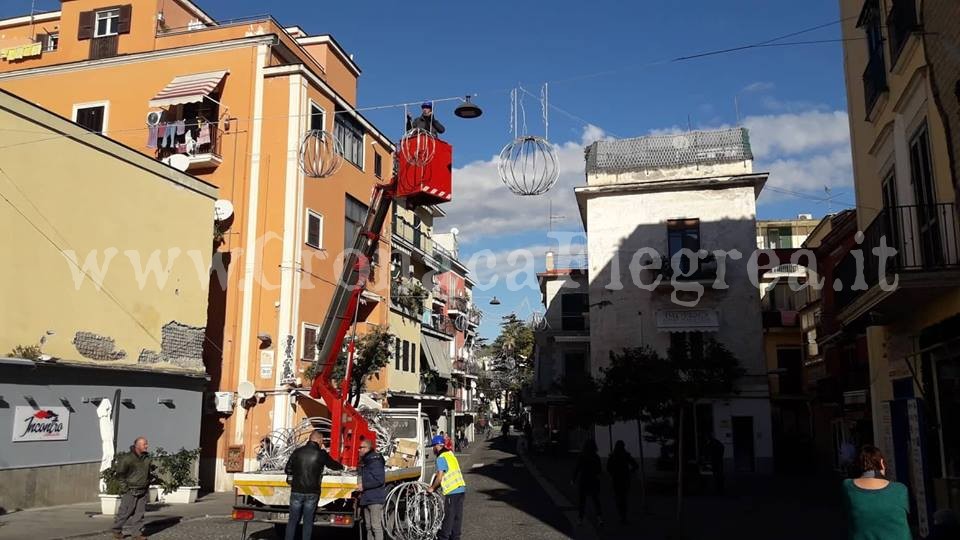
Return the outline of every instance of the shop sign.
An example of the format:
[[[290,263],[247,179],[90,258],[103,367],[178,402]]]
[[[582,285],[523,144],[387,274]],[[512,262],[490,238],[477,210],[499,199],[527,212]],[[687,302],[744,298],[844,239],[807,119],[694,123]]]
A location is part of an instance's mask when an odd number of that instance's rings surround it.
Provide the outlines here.
[[[14,416],[12,442],[51,441],[68,440],[69,410],[65,407],[42,407],[37,408],[26,406],[16,406]]]

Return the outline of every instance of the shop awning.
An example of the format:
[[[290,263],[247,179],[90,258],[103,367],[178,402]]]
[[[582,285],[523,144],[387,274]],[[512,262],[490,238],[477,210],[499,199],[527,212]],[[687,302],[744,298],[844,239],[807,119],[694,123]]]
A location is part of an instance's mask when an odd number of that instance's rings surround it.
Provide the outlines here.
[[[211,94],[221,83],[229,71],[223,70],[175,77],[172,81],[150,100],[149,107],[165,107],[200,102]]]
[[[444,341],[421,334],[421,348],[429,366],[433,370],[437,371],[442,377],[447,378],[451,377],[452,371],[452,363],[448,353],[449,347]]]

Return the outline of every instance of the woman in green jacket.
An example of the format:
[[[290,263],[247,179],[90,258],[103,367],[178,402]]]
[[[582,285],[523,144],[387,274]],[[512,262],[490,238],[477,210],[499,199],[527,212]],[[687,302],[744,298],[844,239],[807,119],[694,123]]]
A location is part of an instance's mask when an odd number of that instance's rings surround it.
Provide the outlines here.
[[[850,540],[912,540],[907,518],[909,505],[906,485],[884,479],[885,461],[880,449],[869,445],[862,448],[859,457],[859,463],[863,472],[859,478],[843,480],[844,496],[848,515]]]

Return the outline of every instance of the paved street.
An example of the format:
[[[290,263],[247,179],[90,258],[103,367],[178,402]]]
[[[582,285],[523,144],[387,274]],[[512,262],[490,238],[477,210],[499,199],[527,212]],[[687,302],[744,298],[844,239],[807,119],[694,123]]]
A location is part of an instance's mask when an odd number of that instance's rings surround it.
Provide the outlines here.
[[[559,511],[514,451],[514,439],[497,438],[486,442],[477,442],[461,460],[462,466],[469,471],[466,476],[468,490],[463,538],[510,538],[551,539],[570,538],[570,526],[563,514]],[[62,538],[110,539],[111,535],[105,532],[110,526],[109,518],[90,515],[98,505],[85,504],[53,509],[15,513],[0,519],[0,540]],[[151,538],[173,540],[187,539],[208,540],[235,540],[241,537],[242,525],[229,519],[231,497],[220,494],[215,494],[196,504],[195,508],[165,507],[148,513],[148,521],[156,521],[160,515],[168,517],[147,530]],[[249,539],[274,539],[275,535],[271,526],[253,523],[248,529]],[[318,530],[315,536],[326,539],[357,539],[356,531]],[[71,532],[71,523],[78,524]]]

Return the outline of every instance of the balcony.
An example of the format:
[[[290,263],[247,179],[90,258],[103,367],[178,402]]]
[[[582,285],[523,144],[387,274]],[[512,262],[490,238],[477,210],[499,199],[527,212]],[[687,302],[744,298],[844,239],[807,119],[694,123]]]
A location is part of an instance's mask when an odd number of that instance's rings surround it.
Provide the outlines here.
[[[452,321],[448,318],[436,313],[431,316],[431,322],[422,324],[422,328],[428,335],[432,334],[442,339],[449,340],[455,335],[456,329]]]
[[[118,52],[119,35],[113,35],[90,39],[89,60],[95,60],[116,57]]]
[[[882,94],[888,90],[885,65],[882,47],[871,52],[869,61],[863,75],[863,80],[865,107],[866,117],[869,119],[876,103]]]
[[[187,171],[194,171],[210,170],[219,166],[223,161],[221,146],[224,132],[213,124],[208,124],[202,128],[194,126],[187,127],[198,135],[200,129],[208,130],[209,142],[203,139],[204,143],[194,143],[192,148],[184,143],[172,148],[157,148],[157,159],[164,160],[176,154],[186,155],[189,160]],[[194,141],[199,140],[194,137]]]
[[[464,296],[455,296],[450,298],[450,301],[448,307],[448,312],[451,316],[460,315],[466,315],[468,311],[469,300]]]
[[[911,34],[920,29],[916,8],[916,0],[894,0],[891,9],[887,16],[887,23],[889,39],[891,60],[891,68],[895,65]]]
[[[439,269],[440,265],[436,261],[434,256],[435,250],[435,244],[430,234],[425,230],[427,227],[421,223],[418,227],[403,218],[394,214],[392,231],[395,238],[399,238],[415,250],[418,255],[434,269]]]
[[[692,264],[691,260],[686,257],[681,257],[679,267],[674,268],[672,264],[672,258],[667,256],[661,256],[661,267],[658,269],[651,269],[655,276],[662,277],[659,287],[666,287],[670,285],[671,280],[675,277],[678,282],[698,282],[702,284],[713,283],[717,278],[718,265],[715,256],[709,252],[706,256],[697,260],[696,268],[691,275],[690,271]]]
[[[847,324],[869,313],[872,318],[895,318],[910,313],[910,307],[941,296],[945,287],[960,286],[960,232],[955,205],[951,202],[931,205],[900,206],[883,209],[864,232],[864,241],[860,247],[864,256],[863,277],[867,289],[853,290],[852,286],[857,283],[856,262],[850,254],[837,267],[837,274],[844,288],[835,294],[841,321]],[[891,247],[897,252],[893,256],[880,257],[873,252],[881,246]],[[898,279],[898,287],[892,287],[894,277]]]

